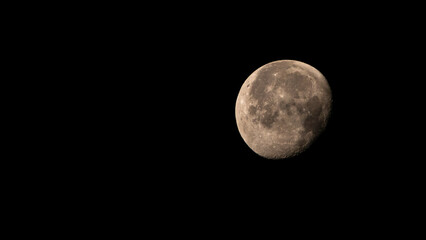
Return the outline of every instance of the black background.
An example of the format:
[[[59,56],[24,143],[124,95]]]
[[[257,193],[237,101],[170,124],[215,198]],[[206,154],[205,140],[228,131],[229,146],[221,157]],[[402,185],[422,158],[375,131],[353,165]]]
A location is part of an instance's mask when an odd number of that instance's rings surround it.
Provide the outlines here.
[[[143,215],[146,208],[153,211],[151,222],[163,222],[165,217],[175,224],[188,215],[195,221],[215,216],[232,225],[232,216],[251,218],[254,214],[280,213],[272,217],[280,219],[289,211],[314,213],[318,222],[332,211],[335,219],[351,216],[390,216],[395,214],[394,203],[405,198],[410,201],[418,199],[421,159],[411,153],[422,143],[410,135],[418,135],[420,123],[416,122],[420,108],[413,103],[421,102],[421,77],[415,69],[422,69],[412,56],[422,58],[419,18],[412,10],[390,5],[377,7],[369,5],[333,6],[285,6],[262,4],[251,6],[199,5],[120,7],[108,4],[82,8],[67,14],[65,10],[58,10],[41,21],[25,21],[27,36],[21,39],[27,62],[42,65],[24,70],[40,79],[23,85],[36,94],[39,101],[28,101],[25,106],[33,111],[21,124],[29,129],[30,138],[22,138],[34,147],[26,153],[47,159],[29,164],[49,174],[36,173],[38,178],[45,177],[47,183],[35,186],[42,187],[56,182],[55,194],[63,189],[63,197],[93,209],[94,215],[107,216],[123,211]],[[328,79],[333,95],[333,107],[327,129],[308,150],[294,158],[275,161],[259,157],[245,144],[238,131],[235,119],[235,104],[241,85],[251,73],[264,64],[283,59],[302,61],[316,68]]]
[[[413,146],[407,135],[407,120],[411,122],[410,104],[404,103],[412,97],[410,83],[414,81],[406,69],[413,63],[405,61],[417,50],[411,44],[417,40],[416,31],[412,31],[389,11],[389,16],[376,13],[383,10],[368,7],[351,11],[301,11],[294,14],[271,11],[271,6],[261,14],[233,13],[238,10],[203,12],[181,18],[173,18],[162,24],[149,26],[151,31],[142,30],[130,38],[129,44],[123,44],[127,76],[118,75],[127,83],[121,90],[125,105],[118,108],[128,117],[124,118],[121,147],[109,163],[118,177],[133,186],[142,180],[145,191],[156,193],[154,199],[169,211],[181,213],[196,209],[203,209],[202,214],[225,214],[235,211],[241,216],[250,216],[264,211],[279,212],[294,208],[326,215],[328,210],[335,212],[337,218],[349,215],[371,215],[371,211],[386,216],[396,214],[400,210],[388,211],[392,204],[403,196],[416,195],[420,174],[416,171],[419,161],[410,152]],[[291,59],[308,63],[322,72],[329,82],[333,95],[333,108],[327,129],[307,151],[294,158],[278,161],[267,160],[258,156],[245,144],[238,131],[235,119],[235,103],[241,85],[252,72],[265,63],[282,59]]]
[[[163,180],[171,183],[194,184],[199,187],[211,184],[227,188],[238,182],[249,189],[253,182],[265,181],[275,187],[295,179],[311,184],[325,182],[341,187],[352,184],[367,184],[377,180],[398,181],[416,162],[406,158],[405,127],[410,106],[402,102],[415,95],[404,90],[412,78],[406,69],[413,64],[405,61],[417,51],[413,46],[418,40],[417,31],[413,31],[389,10],[377,15],[379,8],[372,7],[322,12],[312,8],[285,14],[272,10],[273,6],[262,6],[269,10],[252,12],[235,8],[218,8],[181,14],[173,11],[152,16],[136,14],[118,15],[88,27],[87,34],[95,38],[82,39],[81,43],[90,49],[94,61],[101,60],[96,69],[103,76],[92,89],[103,96],[96,102],[109,114],[106,120],[109,131],[102,132],[103,123],[93,122],[94,127],[101,126],[101,135],[112,142],[100,146],[100,152],[108,156],[110,166],[129,172],[141,170],[161,175]],[[327,129],[309,149],[298,157],[280,161],[267,160],[258,156],[245,144],[238,131],[235,119],[235,102],[241,85],[252,72],[266,63],[284,59],[298,60],[314,66],[327,78],[333,93],[333,108]],[[99,87],[105,91],[95,90]]]
[[[388,62],[394,52],[388,52],[383,42],[387,37],[377,35],[372,28],[367,28],[368,24],[357,27],[356,23],[334,24],[334,20],[322,21],[311,20],[294,23],[289,19],[272,18],[259,22],[253,20],[234,23],[230,17],[225,20],[208,22],[188,28],[179,28],[161,37],[161,45],[155,45],[161,55],[155,63],[154,77],[149,80],[160,86],[154,93],[153,103],[160,103],[163,107],[153,107],[160,112],[159,120],[166,136],[163,140],[176,151],[176,156],[182,156],[188,162],[214,168],[230,168],[264,166],[264,164],[271,167],[277,164],[283,168],[287,168],[287,164],[308,163],[321,168],[334,168],[341,164],[354,167],[372,162],[360,163],[369,156],[377,152],[380,146],[373,146],[376,137],[380,136],[384,123],[379,121],[379,117],[386,108],[384,95],[392,83],[382,69],[393,68]],[[332,116],[326,132],[310,150],[301,156],[291,160],[270,162],[259,157],[248,148],[239,135],[235,121],[235,102],[241,85],[252,72],[266,63],[282,59],[292,59],[305,62],[319,69],[327,78],[333,91],[334,101]]]

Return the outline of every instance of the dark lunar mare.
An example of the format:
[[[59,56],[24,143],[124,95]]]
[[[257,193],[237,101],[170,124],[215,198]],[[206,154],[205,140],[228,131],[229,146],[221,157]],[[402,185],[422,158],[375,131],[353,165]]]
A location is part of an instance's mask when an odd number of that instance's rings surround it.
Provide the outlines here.
[[[306,118],[303,123],[303,135],[308,134],[306,133],[312,132],[316,138],[322,129],[325,120],[321,118],[322,110],[323,112],[323,107],[318,97],[319,96],[315,96],[308,100],[307,105],[305,110],[301,110],[301,114],[307,112],[308,114]],[[303,147],[307,142],[306,138],[302,138],[296,143],[301,147]]]
[[[274,100],[269,94],[265,94],[268,87],[272,86],[272,92],[279,86],[285,86],[286,91],[295,99],[300,98],[299,93],[310,86],[310,80],[306,78],[303,74],[296,72],[286,75],[285,82],[280,82],[284,79],[271,77],[273,73],[280,73],[291,67],[297,67],[289,63],[272,63],[271,66],[259,70],[257,77],[253,80],[249,95],[251,98],[257,101],[257,106],[249,106],[249,114],[251,115],[254,122],[260,122],[265,128],[271,128],[273,124],[281,112],[274,110],[275,108],[271,104]],[[295,105],[300,115],[305,112],[302,107],[296,105],[294,101],[286,102],[282,101],[278,103],[281,110],[291,116],[293,113],[290,107]],[[310,128],[314,127],[312,122],[314,121],[315,117],[311,117],[306,123]],[[312,107],[315,108],[315,103],[311,103]],[[259,113],[265,113],[263,114],[257,114]]]
[[[283,71],[283,67],[282,64],[273,63],[269,67],[259,70],[257,77],[253,80],[251,90],[250,88],[249,96],[253,99],[257,101],[257,107],[251,106],[249,108],[249,114],[254,118],[252,118],[254,122],[260,122],[263,126],[267,128],[271,128],[273,124],[279,116],[280,112],[276,110],[273,103],[274,99],[269,94],[265,94],[268,87],[272,86],[271,91],[275,91],[278,83],[275,79],[271,77],[271,73]],[[286,66],[287,69],[290,66]],[[264,114],[257,114],[262,113]]]
[[[303,123],[304,128],[306,133],[307,132],[311,132],[312,131],[315,135],[319,132],[321,128],[323,123],[323,119],[320,119],[321,114],[323,109],[322,110],[323,107],[318,97],[319,96],[313,96],[307,103],[307,110],[309,114],[308,115]]]
[[[293,112],[292,107],[296,107],[296,103],[294,101],[286,102],[284,101],[280,101],[279,103],[279,107],[282,111],[287,113],[287,115],[292,116],[293,114]]]

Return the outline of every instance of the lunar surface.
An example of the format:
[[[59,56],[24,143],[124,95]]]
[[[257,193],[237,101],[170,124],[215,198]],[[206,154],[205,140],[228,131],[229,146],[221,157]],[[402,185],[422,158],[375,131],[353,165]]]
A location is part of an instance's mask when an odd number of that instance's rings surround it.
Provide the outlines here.
[[[238,95],[235,110],[236,119],[239,132],[246,143],[253,151],[264,158],[273,159],[284,159],[298,155],[307,149],[326,127],[331,108],[332,96],[329,85],[325,77],[315,68],[302,62],[291,60],[281,60],[269,63],[259,68],[250,75],[243,84]]]

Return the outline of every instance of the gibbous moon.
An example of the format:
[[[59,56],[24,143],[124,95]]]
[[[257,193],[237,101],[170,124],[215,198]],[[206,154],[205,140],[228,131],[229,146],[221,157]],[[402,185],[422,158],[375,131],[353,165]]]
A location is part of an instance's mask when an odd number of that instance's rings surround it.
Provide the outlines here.
[[[238,95],[235,109],[235,113],[238,129],[244,141],[256,154],[269,159],[282,159],[295,156],[307,149],[326,127],[331,108],[332,96],[329,85],[325,77],[315,68],[305,63],[292,60],[282,60],[269,63],[259,68],[250,75],[243,84]]]

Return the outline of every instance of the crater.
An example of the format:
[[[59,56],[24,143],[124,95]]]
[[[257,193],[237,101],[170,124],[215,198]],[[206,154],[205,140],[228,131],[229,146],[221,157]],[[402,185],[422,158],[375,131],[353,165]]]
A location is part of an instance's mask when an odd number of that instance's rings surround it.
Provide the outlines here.
[[[255,108],[252,104],[249,108],[249,114],[251,115],[255,115],[257,111],[256,106]]]
[[[282,111],[287,113],[289,116],[293,115],[294,107],[295,105],[296,107],[296,103],[293,101],[287,103],[284,101],[280,101],[279,103],[279,107]]]
[[[296,146],[300,149],[303,149],[306,144],[307,144],[308,140],[309,139],[307,139],[303,136],[296,142]]]
[[[272,110],[268,111],[261,117],[260,121],[263,126],[267,128],[271,128],[273,124],[276,120],[279,115],[279,111],[270,111]]]
[[[306,112],[306,110],[303,106],[299,104],[300,105],[296,105],[296,108],[299,114],[302,114]]]

